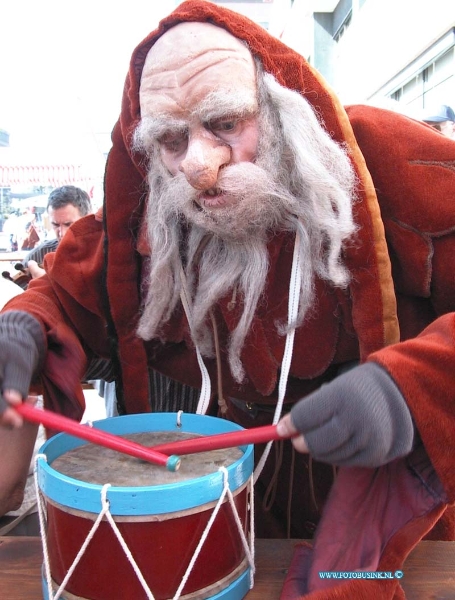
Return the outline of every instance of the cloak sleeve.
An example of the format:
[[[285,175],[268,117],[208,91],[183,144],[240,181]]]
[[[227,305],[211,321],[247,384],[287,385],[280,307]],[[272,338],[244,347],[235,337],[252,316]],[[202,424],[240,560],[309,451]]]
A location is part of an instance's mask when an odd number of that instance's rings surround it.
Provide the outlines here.
[[[455,452],[455,313],[450,313],[440,317],[431,324],[416,338],[390,346],[371,355],[369,359],[380,364],[390,373],[402,392],[408,405],[426,451],[444,487],[450,502],[455,501],[455,474],[453,466],[453,459]]]
[[[31,282],[26,292],[8,302],[2,312],[10,310],[26,311],[39,321],[46,333],[47,343],[47,353],[41,378],[45,407],[78,420],[82,417],[85,402],[80,383],[87,366],[88,358],[94,356],[109,357],[105,322],[103,317],[101,294],[101,279],[103,259],[102,244],[102,225],[91,215],[76,222],[67,233],[55,253],[48,254],[45,259],[45,268],[48,274]]]

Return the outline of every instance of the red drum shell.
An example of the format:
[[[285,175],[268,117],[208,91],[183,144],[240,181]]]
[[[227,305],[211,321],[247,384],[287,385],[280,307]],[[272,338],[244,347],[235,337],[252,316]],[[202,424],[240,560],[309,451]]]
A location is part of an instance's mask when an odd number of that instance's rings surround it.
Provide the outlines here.
[[[206,502],[202,499],[196,501],[196,506],[164,514],[138,514],[132,510],[131,515],[113,514],[113,518],[127,546],[156,600],[173,598],[192,559],[217,502],[213,500]],[[147,595],[112,528],[104,517],[65,587],[62,598],[80,598],[92,600],[122,600],[126,598],[145,599]],[[233,511],[226,497],[222,504],[183,589],[181,598],[210,598],[226,588],[248,569],[248,563]],[[45,497],[47,514],[47,543],[52,580],[57,589],[65,577],[97,518],[97,514],[66,505],[54,498]],[[244,533],[248,540],[249,522],[249,481],[239,481],[239,488],[231,490]],[[187,414],[187,421],[203,419],[226,422],[220,419]],[[244,453],[252,464],[252,446],[247,446]],[[48,473],[41,475],[43,486],[47,486]],[[106,421],[127,420],[133,417],[117,417]],[[140,415],[149,419],[163,415]],[[52,461],[57,453],[53,450],[49,452]],[[138,495],[145,488],[136,487]],[[169,418],[175,420],[176,416],[169,413]],[[186,494],[184,485],[179,493]],[[231,423],[233,430],[241,428]],[[46,464],[46,470],[53,470]],[[52,442],[54,437],[42,447]],[[241,479],[236,474],[233,479]]]
[[[164,600],[173,597],[192,558],[213,510],[211,506],[206,510],[159,521],[133,517],[126,522],[115,522],[156,600]],[[67,591],[79,597],[97,600],[134,598],[139,600],[146,595],[114,532],[108,522],[102,522],[66,587]],[[221,581],[228,585],[231,573],[233,580],[244,561],[245,556],[230,504],[224,502],[214,522],[183,591],[182,595],[193,594],[207,587],[213,589],[211,595],[217,592]],[[47,502],[48,524],[47,536],[52,577],[55,582],[60,585],[95,521],[91,516],[70,514],[65,509]],[[246,534],[248,525],[247,502],[247,488],[235,496],[235,503]]]

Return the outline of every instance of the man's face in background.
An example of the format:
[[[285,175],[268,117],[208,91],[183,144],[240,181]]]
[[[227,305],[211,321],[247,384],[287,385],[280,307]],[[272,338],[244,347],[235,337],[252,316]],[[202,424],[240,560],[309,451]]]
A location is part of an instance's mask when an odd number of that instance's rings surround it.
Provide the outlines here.
[[[68,204],[64,206],[56,209],[49,207],[48,210],[49,219],[53,230],[57,239],[60,242],[68,230],[71,225],[82,217],[79,209],[71,204]]]
[[[430,126],[439,131],[444,135],[451,139],[455,139],[455,122],[451,121],[443,121],[441,122],[427,122]]]

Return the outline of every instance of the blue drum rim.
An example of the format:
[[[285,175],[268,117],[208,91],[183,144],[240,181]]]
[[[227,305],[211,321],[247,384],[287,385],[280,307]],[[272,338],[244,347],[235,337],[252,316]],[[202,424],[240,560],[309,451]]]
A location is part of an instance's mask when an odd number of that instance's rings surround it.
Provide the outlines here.
[[[240,574],[238,578],[232,582],[229,586],[207,599],[209,600],[242,600],[250,590],[251,572],[251,568],[248,566],[244,572]],[[49,600],[48,587],[44,567],[42,569],[42,591],[44,600]],[[64,599],[64,591],[62,597]]]
[[[224,476],[221,471],[198,478],[170,484],[151,486],[123,487],[111,486],[107,492],[111,515],[126,516],[158,515],[191,509],[211,502],[218,501],[224,488]],[[79,511],[97,514],[101,511],[101,495],[102,485],[92,484],[63,475],[52,468],[52,461],[67,451],[86,444],[84,440],[60,432],[42,446],[39,452],[46,455],[47,460],[40,457],[37,461],[38,486],[45,497],[58,504]],[[122,434],[140,433],[146,431],[179,431],[202,434],[212,434],[243,430],[242,427],[230,421],[213,417],[185,413],[181,416],[182,426],[177,427],[177,413],[145,413],[104,419],[93,423],[94,427],[111,433]],[[232,493],[246,484],[253,471],[254,465],[254,445],[239,446],[244,455],[226,468],[229,486]]]

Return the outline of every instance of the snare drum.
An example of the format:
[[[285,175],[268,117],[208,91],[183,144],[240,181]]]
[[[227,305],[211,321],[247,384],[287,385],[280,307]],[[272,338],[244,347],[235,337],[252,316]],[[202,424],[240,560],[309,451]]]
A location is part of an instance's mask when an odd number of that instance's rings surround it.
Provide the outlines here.
[[[43,570],[43,596],[48,599],[72,572],[60,596],[65,599],[116,600],[151,598],[162,600],[174,598],[241,600],[250,588],[251,562],[249,507],[252,493],[253,445],[183,456],[180,469],[173,473],[164,468],[81,440],[66,434],[58,434],[43,445],[36,467],[38,487],[46,516],[45,563]],[[240,430],[236,424],[217,418],[191,414],[155,413],[110,418],[93,424],[98,428],[150,446],[196,435],[210,435]],[[74,568],[73,562],[85,543],[87,545]],[[99,515],[108,506],[108,514]],[[123,544],[114,530],[120,533]]]

